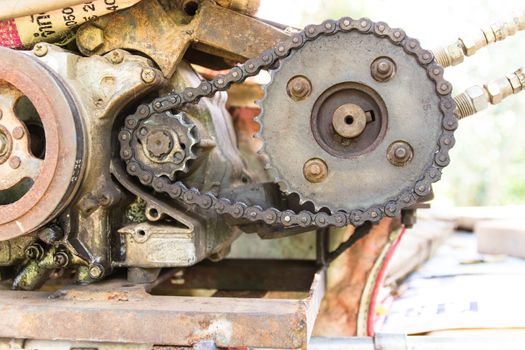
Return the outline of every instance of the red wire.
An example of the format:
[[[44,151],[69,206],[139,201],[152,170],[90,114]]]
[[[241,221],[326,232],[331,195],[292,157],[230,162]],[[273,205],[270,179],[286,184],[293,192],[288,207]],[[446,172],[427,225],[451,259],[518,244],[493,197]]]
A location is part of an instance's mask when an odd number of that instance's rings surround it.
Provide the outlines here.
[[[368,314],[367,329],[367,335],[372,337],[375,333],[374,328],[375,315],[375,311],[377,299],[379,292],[380,286],[382,285],[384,277],[390,261],[394,254],[394,253],[406,231],[406,228],[403,228],[400,234],[397,239],[388,251],[383,264],[377,278],[372,295]]]

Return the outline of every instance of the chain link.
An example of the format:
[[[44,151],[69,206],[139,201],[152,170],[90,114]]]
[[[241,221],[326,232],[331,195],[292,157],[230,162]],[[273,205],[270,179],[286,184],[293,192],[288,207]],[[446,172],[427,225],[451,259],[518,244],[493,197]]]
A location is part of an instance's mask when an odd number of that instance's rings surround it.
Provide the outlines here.
[[[245,219],[252,222],[261,221],[269,225],[316,227],[336,226],[341,227],[349,225],[359,226],[368,221],[375,222],[386,216],[391,217],[398,216],[402,209],[412,206],[431,192],[431,184],[440,179],[442,169],[450,163],[449,150],[455,145],[454,132],[458,125],[455,115],[456,104],[451,97],[452,85],[443,78],[444,69],[435,62],[432,52],[422,49],[418,41],[407,36],[403,30],[391,28],[384,22],[375,23],[366,18],[355,20],[345,16],[338,21],[328,20],[319,25],[308,25],[302,32],[293,34],[290,38],[271,49],[264,51],[259,57],[248,60],[242,65],[233,68],[226,75],[220,75],[209,81],[202,81],[198,87],[185,88],[181,93],[174,93],[154,99],[153,103],[140,105],[135,113],[125,118],[125,124],[118,137],[121,145],[120,156],[126,163],[126,169],[129,174],[138,178],[143,185],[150,186],[157,192],[166,194],[175,200],[191,206],[195,205],[206,210],[214,209],[218,214],[228,214],[237,219]],[[259,206],[249,206],[242,202],[233,202],[225,198],[219,198],[210,193],[202,193],[194,188],[187,188],[181,181],[173,182],[165,177],[147,170],[135,159],[131,141],[134,134],[142,122],[154,114],[179,111],[188,104],[197,102],[204,97],[210,97],[220,91],[225,91],[234,83],[240,83],[264,70],[272,70],[276,68],[279,61],[297,51],[307,42],[312,41],[321,36],[327,36],[352,31],[357,31],[364,34],[380,37],[402,47],[409,54],[415,57],[419,65],[426,69],[429,79],[435,83],[437,94],[440,98],[440,109],[442,113],[442,131],[433,160],[414,187],[404,189],[400,195],[380,205],[365,209],[358,209],[348,212],[340,211],[331,213],[303,211],[296,213],[290,210],[281,211],[274,208],[263,209]]]

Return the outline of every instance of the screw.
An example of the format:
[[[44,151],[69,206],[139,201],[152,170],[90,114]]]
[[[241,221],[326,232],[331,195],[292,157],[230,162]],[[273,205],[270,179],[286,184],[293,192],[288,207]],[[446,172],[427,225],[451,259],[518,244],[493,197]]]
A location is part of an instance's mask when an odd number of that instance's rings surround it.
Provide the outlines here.
[[[310,95],[312,88],[310,81],[306,77],[302,76],[297,76],[289,80],[287,87],[287,92],[290,97],[296,101],[299,101],[304,99]]]
[[[156,71],[151,68],[145,68],[142,70],[141,77],[144,82],[149,84],[154,82],[156,77]]]
[[[124,58],[124,57],[121,51],[117,50],[115,50],[111,52],[109,56],[109,60],[114,64],[118,64],[122,62]]]
[[[328,173],[328,169],[326,164],[323,160],[316,158],[308,160],[305,164],[303,168],[303,173],[305,177],[309,182],[316,183],[323,181],[327,177]]]
[[[387,57],[380,57],[373,62],[371,66],[371,73],[373,78],[377,81],[381,82],[385,82],[391,80],[394,76],[396,72],[396,65],[392,59]]]
[[[24,136],[25,132],[23,128],[21,127],[16,127],[12,132],[12,136],[16,139],[20,139]]]
[[[32,260],[40,260],[44,253],[44,250],[42,246],[38,244],[33,244],[26,248],[25,253],[26,258]]]
[[[104,273],[104,268],[99,264],[93,264],[89,269],[89,276],[93,279],[98,279],[102,277]]]
[[[57,252],[54,256],[53,261],[54,259],[54,262],[57,266],[62,267],[66,266],[69,262],[69,258],[67,254],[64,252]]]
[[[387,157],[391,164],[397,166],[404,166],[410,162],[413,157],[413,150],[410,144],[406,142],[402,141],[396,141],[390,145],[387,151]]]
[[[44,57],[48,52],[48,48],[46,44],[41,43],[37,43],[34,47],[33,49],[33,53],[38,57]]]
[[[20,167],[21,161],[19,157],[15,156],[9,160],[9,164],[12,169],[18,169]]]

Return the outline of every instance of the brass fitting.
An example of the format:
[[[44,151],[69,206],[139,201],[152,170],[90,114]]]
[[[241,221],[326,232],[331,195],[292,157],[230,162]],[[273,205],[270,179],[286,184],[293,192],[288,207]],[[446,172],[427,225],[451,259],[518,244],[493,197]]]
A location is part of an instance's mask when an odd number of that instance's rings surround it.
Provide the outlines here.
[[[436,61],[445,68],[450,66],[454,66],[463,62],[466,55],[468,57],[473,55],[482,48],[505,39],[516,34],[518,31],[525,30],[525,12],[505,21],[495,23],[491,25],[484,26],[476,32],[461,37],[453,43],[445,47],[434,50]]]
[[[495,80],[484,85],[483,87],[479,86],[474,86],[469,88],[463,93],[455,97],[455,101],[458,108],[456,112],[457,119],[461,119],[474,114],[488,108],[489,103],[493,105],[499,104],[507,97],[525,90],[525,67],[523,67],[503,78]]]

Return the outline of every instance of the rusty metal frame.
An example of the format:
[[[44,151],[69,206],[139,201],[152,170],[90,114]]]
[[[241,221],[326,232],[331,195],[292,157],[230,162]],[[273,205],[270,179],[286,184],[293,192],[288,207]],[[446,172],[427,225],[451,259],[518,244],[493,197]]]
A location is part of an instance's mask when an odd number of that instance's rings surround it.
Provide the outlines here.
[[[232,62],[243,62],[258,55],[263,51],[287,38],[289,34],[282,30],[255,18],[220,6],[210,0],[198,0],[199,9],[193,18],[186,16],[176,7],[165,7],[160,0],[143,0],[135,6],[100,18],[81,27],[77,33],[77,43],[80,51],[86,55],[103,54],[116,49],[123,49],[141,52],[154,60],[166,77],[171,77],[190,46],[200,52],[195,59],[204,54],[221,57]],[[152,33],[159,33],[153,40]]]
[[[53,292],[40,292],[0,291],[0,307],[2,314],[0,321],[0,337],[7,338],[53,340],[74,340],[78,341],[152,344],[170,346],[191,346],[206,341],[212,341],[219,347],[282,348],[305,348],[309,340],[325,290],[325,269],[317,270],[315,261],[288,261],[283,268],[292,271],[314,271],[309,289],[304,291],[306,297],[298,299],[288,298],[280,299],[224,297],[191,297],[154,295],[150,292],[160,285],[166,284],[168,280],[190,276],[202,276],[207,267],[211,277],[235,273],[234,266],[243,266],[243,261],[233,261],[226,261],[224,272],[220,271],[221,262],[213,266],[195,267],[199,271],[191,272],[191,268],[170,272],[154,284],[146,285],[131,285],[122,280],[113,281],[81,287],[68,286]],[[261,261],[244,261],[250,266],[262,271],[265,265],[271,266],[277,262]],[[275,281],[261,284],[257,289],[281,285]],[[291,290],[295,287],[290,283],[282,285],[284,290]],[[208,278],[212,289],[217,286],[212,282],[220,279]],[[274,272],[272,277],[284,280]],[[303,281],[300,277],[298,285],[304,287]],[[234,286],[233,290],[239,290],[241,286]]]

